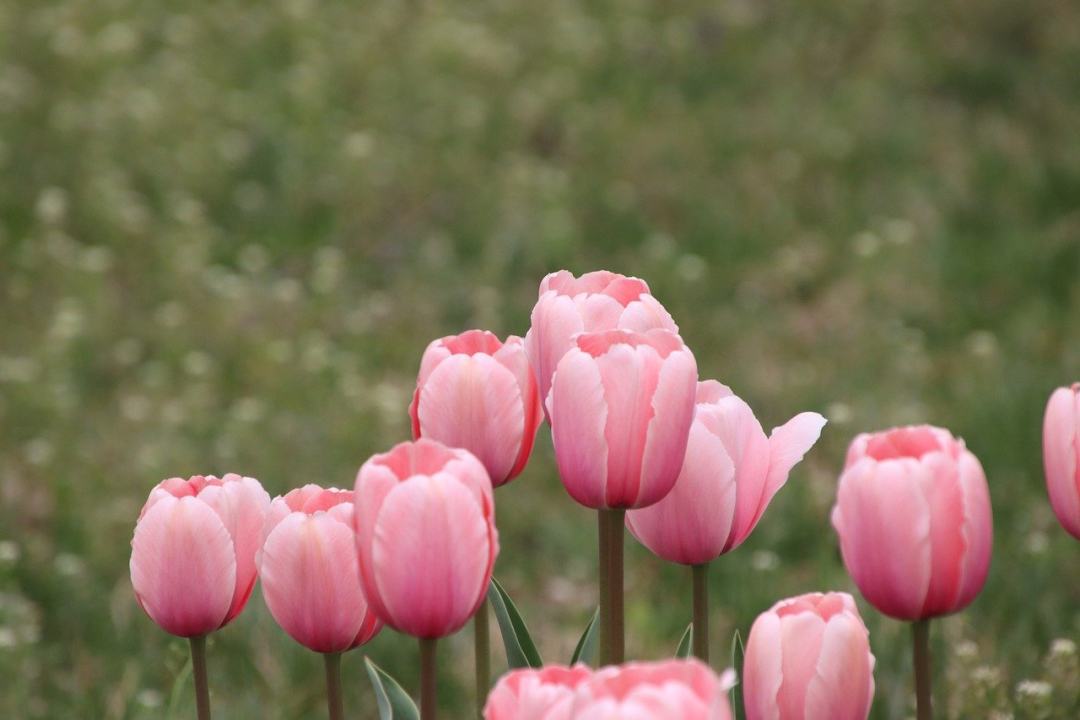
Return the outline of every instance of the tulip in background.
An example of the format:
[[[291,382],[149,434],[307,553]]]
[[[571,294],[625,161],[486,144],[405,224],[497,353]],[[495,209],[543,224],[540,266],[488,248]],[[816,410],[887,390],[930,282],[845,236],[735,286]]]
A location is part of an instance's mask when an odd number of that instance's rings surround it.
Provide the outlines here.
[[[570,720],[731,720],[732,714],[727,694],[736,681],[731,669],[718,677],[706,664],[692,660],[671,660],[649,663],[629,663],[600,669],[577,689]]]
[[[460,629],[484,602],[498,549],[491,481],[481,462],[466,450],[449,448],[435,440],[423,439],[398,444],[387,453],[373,455],[361,468],[356,479],[354,517],[361,581],[370,606],[384,623],[421,641],[421,709],[425,720],[435,717],[435,641]]]
[[[624,511],[659,502],[671,490],[682,466],[693,416],[697,371],[695,359],[678,335],[666,330],[651,330],[644,333],[616,330],[576,335],[573,347],[560,359],[547,400],[554,449],[561,480],[571,496],[581,504],[598,510],[600,548],[601,662],[610,663],[622,660],[622,554]]]
[[[231,473],[223,476],[194,476],[187,480],[173,477],[162,482],[152,490],[140,514],[134,533],[130,563],[131,582],[138,602],[151,619],[170,634],[190,638],[199,719],[210,718],[205,652],[206,635],[226,625],[243,610],[256,581],[255,554],[261,543],[263,523],[271,499],[256,479]]]
[[[931,717],[928,635],[928,619],[956,612],[969,605],[982,588],[988,572],[992,541],[992,516],[987,482],[979,460],[945,429],[929,426],[908,426],[856,437],[849,448],[845,468],[840,478],[832,522],[839,535],[844,564],[865,598],[881,612],[897,619],[913,621],[917,699],[920,719]]]
[[[592,671],[584,665],[569,666],[549,665],[539,669],[526,668],[512,671],[503,676],[489,694],[483,710],[483,720],[570,720],[576,688],[593,676]]]
[[[353,492],[324,488],[310,484],[275,499],[270,505],[263,531],[265,539],[257,558],[264,600],[274,619],[292,638],[309,649],[323,654],[326,668],[328,709],[332,720],[343,718],[340,665],[341,653],[366,643],[377,634],[382,625],[369,607],[361,587],[353,521]]]
[[[1049,400],[1045,413],[1043,431],[1043,451],[1046,483],[1051,505],[1063,528],[1080,540],[1080,383],[1075,383],[1069,387],[1061,387],[1054,391]]]
[[[874,692],[873,672],[875,659],[870,650],[868,632],[859,614],[853,598],[847,593],[810,593],[778,602],[756,619],[751,629],[744,655],[743,692],[746,720],[865,720],[869,714]]]
[[[692,566],[694,607],[693,638],[695,655],[708,662],[708,621],[706,571],[710,561],[738,547],[749,536],[777,491],[784,485],[793,466],[798,463],[818,439],[826,421],[819,413],[802,412],[767,436],[748,404],[719,382],[712,380],[697,383],[696,408],[683,466],[673,489],[656,504],[627,512],[626,523],[632,534],[655,554],[668,561]]]
[[[541,401],[546,401],[556,367],[564,354],[574,347],[573,337],[580,332],[595,332],[614,329],[623,329],[641,332],[653,329],[664,329],[677,333],[678,328],[667,311],[651,294],[646,281],[602,270],[586,273],[577,279],[569,271],[561,270],[545,277],[540,283],[538,300],[531,313],[531,326],[526,336],[525,343],[530,362],[538,380]]]

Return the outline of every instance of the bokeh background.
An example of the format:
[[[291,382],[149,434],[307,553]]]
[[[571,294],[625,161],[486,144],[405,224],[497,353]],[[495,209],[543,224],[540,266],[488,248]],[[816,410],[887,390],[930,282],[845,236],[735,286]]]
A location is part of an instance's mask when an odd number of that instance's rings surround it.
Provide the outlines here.
[[[132,524],[150,487],[165,476],[232,471],[258,476],[273,495],[305,482],[348,486],[363,459],[408,436],[407,407],[420,355],[429,339],[473,327],[524,335],[539,279],[550,270],[607,268],[646,278],[677,320],[706,377],[718,377],[751,403],[767,429],[808,408],[830,418],[823,436],[743,547],[714,564],[713,653],[724,666],[733,635],[778,598],[816,589],[850,589],[827,518],[847,441],[858,431],[923,420],[953,428],[985,463],[995,510],[995,562],[985,591],[967,613],[938,623],[935,637],[940,705],[950,718],[1077,718],[1080,692],[1080,547],[1055,524],[1042,487],[1040,430],[1043,404],[1054,386],[1080,379],[1080,9],[1071,0],[820,0],[458,2],[44,0],[0,3],[0,716],[11,718],[149,718],[193,716],[185,644],[158,631],[133,602],[127,567]],[[503,549],[496,572],[518,603],[548,660],[566,660],[594,605],[594,516],[570,501],[557,480],[546,426],[529,468],[496,498]],[[275,628],[257,590],[246,612],[211,642],[212,685],[220,718],[321,717],[321,663]],[[689,618],[688,576],[628,541],[628,652],[641,658],[671,654]],[[878,660],[875,719],[910,716],[908,629],[862,605]],[[365,652],[415,689],[414,644],[389,631],[344,661],[352,717],[375,717],[360,656]],[[468,629],[442,647],[444,715],[468,717],[472,643]]]

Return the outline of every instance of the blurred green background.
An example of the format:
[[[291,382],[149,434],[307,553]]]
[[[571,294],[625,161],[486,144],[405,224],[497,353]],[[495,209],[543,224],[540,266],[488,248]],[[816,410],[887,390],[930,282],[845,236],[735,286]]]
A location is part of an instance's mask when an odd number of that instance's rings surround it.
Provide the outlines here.
[[[524,335],[539,279],[550,270],[607,268],[646,278],[679,323],[705,377],[718,377],[751,403],[767,429],[806,409],[822,411],[831,422],[745,546],[714,564],[713,655],[725,666],[733,634],[779,598],[811,590],[850,589],[827,518],[847,441],[858,431],[923,420],[946,426],[964,438],[986,467],[995,509],[995,557],[987,588],[967,613],[936,624],[939,702],[951,718],[1076,718],[1080,692],[1075,642],[1080,633],[1080,546],[1055,524],[1041,473],[1041,413],[1051,388],[1080,378],[1080,4],[1066,0],[854,0],[679,2],[437,2],[45,0],[0,3],[0,716],[15,718],[193,717],[185,644],[162,633],[135,606],[126,570],[133,523],[148,490],[164,476],[235,471],[259,477],[272,495],[307,482],[348,486],[363,459],[408,436],[407,407],[421,351],[430,339],[471,327]],[[594,605],[595,521],[560,488],[545,426],[529,468],[496,498],[503,548],[496,572],[520,605],[548,660],[566,660]],[[321,717],[321,663],[275,628],[257,590],[246,612],[211,641],[211,682],[220,718]],[[628,653],[641,658],[671,654],[689,618],[689,576],[628,541]],[[876,719],[909,716],[908,629],[862,605],[878,660]],[[351,717],[375,717],[363,651],[415,689],[414,643],[389,631],[344,660]],[[444,715],[468,717],[472,640],[467,629],[442,646]]]

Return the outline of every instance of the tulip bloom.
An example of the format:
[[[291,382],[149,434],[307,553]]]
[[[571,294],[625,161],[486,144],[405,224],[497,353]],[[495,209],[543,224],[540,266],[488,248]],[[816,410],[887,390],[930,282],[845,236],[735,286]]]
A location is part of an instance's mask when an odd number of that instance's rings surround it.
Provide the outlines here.
[[[683,463],[693,416],[697,371],[694,356],[677,335],[663,329],[641,333],[616,330],[577,335],[571,350],[560,360],[547,401],[552,427],[552,436],[560,477],[568,492],[578,502],[590,508],[638,508],[656,503],[671,491]]]
[[[656,504],[627,512],[627,526],[633,535],[655,554],[670,562],[693,565],[706,563],[738,547],[751,533],[774,495],[786,482],[790,471],[816,442],[826,421],[821,415],[811,412],[801,413],[766,436],[749,405],[717,381],[704,381],[697,384],[696,410],[681,471],[672,491]]]
[[[734,674],[730,671],[719,677],[704,664],[696,660],[669,660],[655,663],[633,663],[603,668],[578,687],[571,716],[572,720],[730,720],[732,716],[726,692],[734,685]]]
[[[582,664],[572,667],[549,665],[539,669],[526,668],[512,671],[503,676],[491,691],[483,710],[483,720],[571,720],[571,713],[576,689],[592,676],[592,671]]]
[[[155,623],[171,634],[183,637],[201,636],[223,627],[240,613],[252,591],[256,578],[255,554],[260,544],[263,522],[271,499],[256,479],[229,473],[222,478],[207,476],[167,479],[153,489],[141,512],[134,532],[130,565],[131,581],[139,604]]]
[[[339,653],[366,643],[375,636],[382,625],[369,608],[361,587],[353,521],[353,491],[322,488],[316,485],[306,485],[274,500],[271,504],[264,529],[265,540],[258,557],[263,596],[272,616],[287,634],[304,646],[318,653]]]
[[[1061,524],[1071,534],[1080,540],[1080,382],[1068,387],[1061,387],[1054,391],[1049,400],[1044,418],[1043,439],[1044,463],[1047,487],[1052,507]]]
[[[470,451],[484,464],[494,486],[500,486],[518,475],[525,466],[532,449],[537,429],[543,417],[535,378],[528,361],[521,338],[511,335],[504,344],[490,332],[471,330],[460,335],[441,338],[430,343],[424,353],[413,398],[409,408],[414,440],[425,437]]]
[[[870,650],[868,633],[852,597],[846,593],[810,593],[779,602],[758,617],[752,627],[745,650],[743,694],[747,720],[865,720],[869,714],[874,692],[873,669],[876,661]]]
[[[577,279],[565,269],[545,276],[540,285],[538,300],[531,313],[531,326],[525,338],[526,350],[538,381],[541,401],[546,401],[556,367],[564,354],[574,347],[573,336],[578,333],[622,329],[642,332],[654,329],[664,329],[677,333],[678,328],[667,311],[650,293],[648,285],[642,280],[606,271],[588,272]]]
[[[989,566],[992,540],[992,523],[989,493],[983,469],[974,455],[945,429],[928,426],[912,426],[857,436],[849,449],[831,521],[839,535],[843,562],[865,598],[885,615],[904,620],[919,620],[956,612],[969,605],[984,585]]]

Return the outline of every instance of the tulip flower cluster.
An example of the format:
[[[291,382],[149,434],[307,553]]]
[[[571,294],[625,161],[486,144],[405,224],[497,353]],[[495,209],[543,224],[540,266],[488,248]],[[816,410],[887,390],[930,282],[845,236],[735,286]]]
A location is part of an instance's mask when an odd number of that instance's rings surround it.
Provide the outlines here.
[[[525,339],[474,330],[433,340],[423,353],[409,413],[413,438],[365,460],[349,490],[307,484],[271,500],[257,480],[233,474],[167,479],[153,488],[135,526],[129,571],[137,602],[164,631],[190,640],[199,718],[210,718],[205,639],[241,613],[259,577],[267,610],[287,635],[325,659],[328,715],[343,718],[340,655],[371,640],[385,626],[420,641],[420,718],[436,717],[435,642],[474,622],[478,710],[486,720],[725,720],[733,715],[727,693],[736,681],[732,670],[718,676],[709,666],[708,566],[746,541],[793,470],[816,443],[827,421],[816,412],[801,412],[767,434],[748,403],[717,380],[699,380],[699,365],[671,316],[642,280],[600,270],[576,278],[563,270],[543,279]],[[843,563],[866,602],[889,617],[912,622],[917,709],[920,720],[930,717],[929,620],[965,609],[986,582],[991,557],[992,517],[988,483],[981,464],[965,443],[943,428],[921,425],[860,434],[851,443],[839,480],[832,518]],[[495,491],[523,473],[546,416],[560,478],[570,498],[598,514],[598,670],[588,668],[591,624],[570,666],[542,665],[524,623],[492,573],[499,553]],[[778,602],[754,621],[746,647],[742,690],[747,720],[865,720],[874,698],[874,659],[866,627],[851,594],[810,592]],[[623,528],[661,559],[691,568],[692,623],[686,637],[697,659],[623,664]],[[1080,388],[1079,384],[1053,392],[1044,421],[1044,458],[1051,505],[1065,529],[1080,539]],[[490,597],[513,670],[491,687],[487,610]],[[417,712],[404,691],[370,663],[367,669],[380,694],[380,712],[392,706],[395,718]]]

